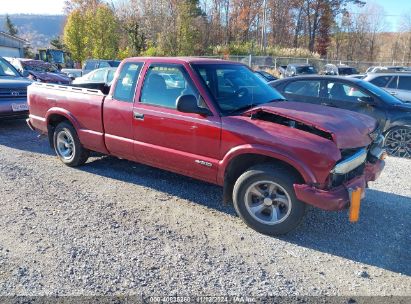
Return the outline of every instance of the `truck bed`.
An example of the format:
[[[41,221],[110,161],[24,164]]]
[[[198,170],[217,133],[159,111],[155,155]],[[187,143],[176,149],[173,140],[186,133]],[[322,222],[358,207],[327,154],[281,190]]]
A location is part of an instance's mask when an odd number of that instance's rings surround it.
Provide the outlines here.
[[[48,131],[47,120],[53,120],[54,113],[66,113],[67,117],[74,123],[81,141],[90,149],[101,151],[104,146],[103,134],[104,132],[102,116],[102,107],[105,96],[100,90],[89,89],[85,88],[62,85],[42,83],[33,83],[28,87],[29,97],[28,102],[30,110],[30,116],[33,127],[38,129],[45,133]]]

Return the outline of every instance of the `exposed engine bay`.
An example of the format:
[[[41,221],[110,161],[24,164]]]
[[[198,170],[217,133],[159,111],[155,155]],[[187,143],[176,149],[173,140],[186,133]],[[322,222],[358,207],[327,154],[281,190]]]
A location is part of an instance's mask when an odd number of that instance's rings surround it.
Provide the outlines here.
[[[308,125],[302,122],[292,119],[276,114],[270,113],[263,111],[259,111],[252,114],[252,119],[257,119],[271,122],[279,124],[304,131],[325,138],[329,140],[333,140],[332,134],[328,132],[319,129],[313,126]]]

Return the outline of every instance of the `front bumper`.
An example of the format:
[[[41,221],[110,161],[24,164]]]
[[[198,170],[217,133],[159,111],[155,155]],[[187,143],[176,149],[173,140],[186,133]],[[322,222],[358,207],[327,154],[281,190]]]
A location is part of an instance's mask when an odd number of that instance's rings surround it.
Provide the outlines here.
[[[326,190],[319,189],[309,185],[303,184],[295,184],[294,187],[296,197],[300,200],[306,203],[325,210],[334,211],[348,208],[350,201],[350,196],[349,194],[350,190],[360,188],[365,189],[369,181],[375,181],[381,173],[385,165],[384,160],[378,160],[374,163],[367,163],[363,174],[352,179],[340,186]]]
[[[29,111],[27,110],[17,111],[13,111],[13,104],[18,105],[27,105],[27,98],[17,98],[13,99],[0,99],[0,120],[7,119],[14,119],[28,117]]]

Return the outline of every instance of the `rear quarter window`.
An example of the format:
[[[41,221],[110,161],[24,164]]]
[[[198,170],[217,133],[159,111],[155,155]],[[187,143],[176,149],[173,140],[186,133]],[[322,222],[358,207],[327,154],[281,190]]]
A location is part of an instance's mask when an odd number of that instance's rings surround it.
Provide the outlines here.
[[[139,74],[140,74],[142,63],[129,62],[124,64],[121,70],[114,90],[113,97],[114,99],[127,102],[133,102],[134,98],[135,90]]]

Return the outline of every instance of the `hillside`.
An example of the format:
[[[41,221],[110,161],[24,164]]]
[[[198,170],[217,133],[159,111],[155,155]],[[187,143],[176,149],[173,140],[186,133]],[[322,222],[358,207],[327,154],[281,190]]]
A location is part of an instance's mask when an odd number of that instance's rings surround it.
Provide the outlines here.
[[[17,27],[19,32],[18,36],[27,40],[28,40],[33,48],[43,47],[48,46],[50,40],[55,37],[61,34],[64,25],[65,17],[64,15],[41,15],[19,14],[11,14],[9,16],[11,20]],[[0,30],[4,30],[5,19],[5,15],[0,15]]]

